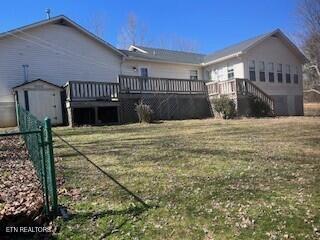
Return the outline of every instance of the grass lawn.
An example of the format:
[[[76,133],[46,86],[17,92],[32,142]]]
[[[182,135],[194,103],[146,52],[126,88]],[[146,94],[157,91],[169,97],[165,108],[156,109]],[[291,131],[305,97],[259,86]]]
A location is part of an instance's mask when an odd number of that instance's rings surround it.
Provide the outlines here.
[[[166,121],[162,123],[146,125],[134,124],[118,126],[67,128],[55,128],[54,131],[75,147],[82,153],[131,191],[143,199],[150,207],[146,208],[129,194],[55,136],[55,154],[58,159],[58,178],[64,177],[64,182],[60,189],[59,203],[67,206],[73,215],[70,221],[55,220],[60,229],[57,236],[61,239],[71,238],[78,239],[251,239],[320,239],[320,117],[289,117],[270,119],[212,120]]]
[[[320,103],[305,103],[304,106],[304,111],[306,116],[320,116]]]

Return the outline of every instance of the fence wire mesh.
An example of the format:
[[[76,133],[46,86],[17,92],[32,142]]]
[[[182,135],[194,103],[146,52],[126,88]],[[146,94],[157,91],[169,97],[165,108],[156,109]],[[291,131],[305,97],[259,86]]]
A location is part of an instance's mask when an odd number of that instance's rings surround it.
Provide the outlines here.
[[[42,121],[39,120],[28,111],[17,105],[17,116],[20,133],[26,133],[22,134],[31,160],[35,168],[43,189],[45,206],[45,211],[46,215],[55,214],[57,210],[57,195],[56,182],[54,162],[53,152],[52,137],[51,124],[50,119],[47,118]]]

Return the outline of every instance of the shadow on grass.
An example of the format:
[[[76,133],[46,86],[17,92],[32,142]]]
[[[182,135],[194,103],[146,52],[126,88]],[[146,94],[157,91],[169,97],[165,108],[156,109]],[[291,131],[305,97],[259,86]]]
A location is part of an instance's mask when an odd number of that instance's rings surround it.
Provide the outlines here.
[[[84,154],[81,152],[75,147],[68,142],[60,136],[57,133],[53,132],[55,136],[59,138],[60,140],[66,144],[72,149],[86,160],[104,175],[114,182],[117,185],[123,190],[133,197],[135,200],[142,204],[144,208],[148,208],[151,207],[142,200],[144,199],[142,199],[126,187],[122,184],[116,179],[111,175],[105,171],[97,165]]]
[[[106,216],[124,216],[129,215],[132,217],[136,217],[147,211],[150,206],[148,208],[140,205],[141,206],[130,207],[126,209],[118,210],[107,210],[95,212],[85,212],[72,214],[70,217],[70,220],[79,220],[84,221],[82,220],[89,221],[87,220],[95,221]],[[104,239],[114,233],[119,231],[130,219],[128,217],[119,223],[114,225],[110,225],[106,230],[98,239]]]

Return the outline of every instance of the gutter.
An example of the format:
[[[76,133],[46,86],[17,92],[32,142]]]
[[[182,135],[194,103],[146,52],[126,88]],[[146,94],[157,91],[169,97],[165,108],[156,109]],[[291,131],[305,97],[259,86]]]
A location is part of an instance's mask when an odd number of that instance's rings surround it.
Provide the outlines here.
[[[241,55],[245,53],[241,52],[238,52],[234,54],[233,54],[220,58],[217,59],[212,61],[206,62],[201,63],[201,66],[208,66],[208,65],[224,61],[229,59],[232,58],[241,56]]]
[[[143,58],[135,57],[126,57],[125,60],[132,60],[143,61],[159,63],[167,63],[181,65],[187,65],[201,67],[202,65],[202,63],[197,64],[189,63],[176,62],[170,61],[159,60]]]

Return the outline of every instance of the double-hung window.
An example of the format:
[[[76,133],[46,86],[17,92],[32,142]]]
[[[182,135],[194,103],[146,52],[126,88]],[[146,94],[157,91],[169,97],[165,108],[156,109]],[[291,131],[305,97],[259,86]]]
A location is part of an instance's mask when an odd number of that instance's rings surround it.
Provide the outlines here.
[[[286,83],[291,83],[291,71],[290,66],[288,63],[286,66]]]
[[[260,61],[259,64],[259,78],[261,82],[265,82],[265,65],[264,61]]]
[[[298,77],[298,66],[295,67],[294,78],[294,83],[297,84],[298,84],[298,80],[299,82]]]
[[[283,81],[282,66],[283,65],[279,63],[277,66],[277,75],[278,83],[282,83]]]
[[[269,82],[274,82],[274,64],[273,63],[269,63],[268,66],[268,70],[269,74],[268,72],[269,78]]]
[[[234,69],[233,65],[228,65],[227,68],[228,79],[233,79],[234,77]]]
[[[253,60],[249,62],[249,79],[252,81],[256,81],[256,77],[255,66],[255,61]]]
[[[148,68],[142,67],[140,69],[140,73],[141,77],[148,77]]]
[[[193,80],[198,80],[198,71],[196,70],[190,70],[190,79]]]

